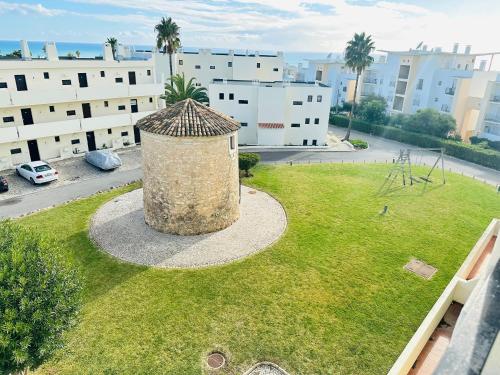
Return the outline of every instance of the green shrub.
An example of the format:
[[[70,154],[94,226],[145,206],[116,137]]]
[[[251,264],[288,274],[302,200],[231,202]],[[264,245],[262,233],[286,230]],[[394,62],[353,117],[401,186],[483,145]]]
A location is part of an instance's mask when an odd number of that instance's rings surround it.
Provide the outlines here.
[[[81,287],[79,278],[75,270],[62,261],[52,244],[34,234],[30,231],[8,221],[0,221],[0,373],[14,373],[36,368],[51,356],[54,351],[62,346],[62,333],[74,324],[79,309]]]
[[[255,153],[240,153],[239,156],[239,169],[245,172],[245,176],[247,177],[251,176],[249,172],[250,169],[257,165],[260,160],[260,155]]]
[[[360,104],[356,108],[356,113],[359,118],[366,121],[377,124],[383,124],[387,122],[387,114],[386,116],[387,103],[384,97],[380,96],[370,95],[362,98]]]
[[[353,139],[351,140],[348,141],[356,148],[359,149],[364,149],[368,148],[368,143],[365,141],[358,139]]]

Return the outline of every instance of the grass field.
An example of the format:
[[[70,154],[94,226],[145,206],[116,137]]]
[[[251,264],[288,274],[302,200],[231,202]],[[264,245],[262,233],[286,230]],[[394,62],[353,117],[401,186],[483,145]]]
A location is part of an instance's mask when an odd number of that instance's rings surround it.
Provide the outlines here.
[[[289,225],[285,235],[269,249],[244,260],[229,265],[198,270],[161,270],[122,263],[97,250],[87,238],[88,221],[93,213],[102,203],[137,186],[128,186],[21,219],[22,223],[57,239],[64,254],[80,267],[85,278],[85,301],[79,325],[67,334],[67,346],[37,372],[44,374],[203,374],[205,355],[215,349],[223,351],[229,358],[229,365],[221,374],[240,374],[258,360],[273,361],[293,374],[385,374],[492,218],[500,215],[500,199],[493,187],[455,175],[448,175],[448,184],[423,191],[421,186],[398,191],[389,196],[379,197],[375,194],[387,171],[387,166],[325,164],[310,166],[261,166],[246,183],[268,192],[281,201],[287,212]],[[426,281],[402,269],[412,256],[421,259],[440,269],[432,280]],[[384,217],[378,214],[386,203],[390,208]]]

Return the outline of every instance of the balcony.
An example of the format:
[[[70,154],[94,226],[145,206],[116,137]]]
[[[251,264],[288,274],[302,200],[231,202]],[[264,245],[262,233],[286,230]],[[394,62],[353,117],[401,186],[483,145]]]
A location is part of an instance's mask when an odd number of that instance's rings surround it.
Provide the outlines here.
[[[492,102],[496,103],[500,103],[500,95],[493,95],[490,100]]]
[[[452,97],[455,93],[455,87],[450,87],[445,89],[445,94],[447,95],[451,95]]]
[[[378,81],[377,78],[373,78],[367,77],[369,78],[365,78],[363,81],[364,84],[377,84]]]
[[[19,134],[19,140],[25,140],[41,138],[53,136],[66,134],[77,133],[81,131],[80,121],[78,118],[73,120],[69,120],[53,122],[42,123],[38,123],[33,125],[19,126],[17,127]]]
[[[100,129],[105,129],[120,126],[124,126],[131,125],[131,113],[122,114],[107,116],[102,116],[98,117],[81,119],[81,127],[82,131],[90,131]]]
[[[500,124],[500,116],[496,115],[487,115],[484,120],[486,122],[488,122],[496,124]]]

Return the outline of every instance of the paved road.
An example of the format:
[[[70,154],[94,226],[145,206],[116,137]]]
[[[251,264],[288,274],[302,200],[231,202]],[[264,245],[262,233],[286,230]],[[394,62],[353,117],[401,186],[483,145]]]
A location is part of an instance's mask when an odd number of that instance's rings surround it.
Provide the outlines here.
[[[105,173],[75,183],[42,190],[35,190],[29,194],[19,195],[8,199],[0,200],[0,218],[17,217],[34,211],[63,203],[77,198],[86,197],[103,190],[122,185],[142,178],[142,171],[139,167],[127,170],[119,171],[109,174]],[[283,151],[261,152],[263,163],[286,163],[291,161],[296,163],[333,162],[386,162],[391,162],[400,150],[411,146],[353,131],[352,138],[366,140],[371,147],[367,150],[352,152],[317,152]],[[465,175],[472,176],[495,186],[500,185],[500,172],[450,157],[445,157],[445,168]],[[436,161],[436,154],[427,152],[417,156],[414,161],[431,165]],[[346,130],[332,127],[333,132],[341,136]]]

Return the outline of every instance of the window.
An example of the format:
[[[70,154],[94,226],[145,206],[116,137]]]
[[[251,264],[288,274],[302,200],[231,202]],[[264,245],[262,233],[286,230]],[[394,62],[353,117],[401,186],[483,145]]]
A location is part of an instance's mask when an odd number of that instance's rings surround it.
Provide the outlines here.
[[[6,123],[10,122],[14,122],[14,117],[12,116],[6,116],[8,117],[3,117],[3,122]]]
[[[105,71],[100,71],[100,77],[105,77]]]
[[[291,123],[291,127],[300,127],[300,123]]]
[[[80,144],[80,139],[73,139],[72,141],[71,139],[71,143],[72,145],[79,144]]]
[[[312,145],[315,146],[317,146],[317,140],[313,139],[312,141]]]
[[[126,108],[126,106],[124,105],[119,105],[118,108],[118,110],[125,110]]]
[[[63,80],[62,81],[62,85],[71,85],[71,80],[67,79]]]
[[[347,92],[347,88],[348,87],[344,86],[342,91],[345,92]]]
[[[228,62],[228,67],[232,67],[232,62],[230,62],[232,61]]]
[[[248,125],[249,124],[245,122],[241,122],[240,125],[243,127],[247,127]]]
[[[49,111],[51,112],[55,112],[55,107],[52,105],[49,106]]]
[[[457,69],[460,69],[461,68],[461,64],[458,64],[457,67]]]
[[[224,100],[224,93],[219,93],[219,98],[220,100]]]
[[[55,142],[60,142],[60,136],[55,136],[54,138]]]
[[[308,95],[307,100],[308,102],[312,102],[313,98],[313,96],[312,95]]]
[[[322,79],[322,71],[318,70],[317,72],[316,70],[316,75],[315,80],[317,81],[321,81]]]
[[[109,107],[109,102],[108,101],[104,101],[104,107]]]
[[[442,85],[442,81],[439,81],[438,84],[438,86],[441,86]]]
[[[277,68],[273,68],[273,71],[277,72],[280,70]]]
[[[115,80],[116,83],[122,83],[123,82],[123,78],[121,77],[116,77]]]
[[[179,62],[179,65],[183,65],[183,60],[179,60],[178,64]]]
[[[423,79],[419,79],[417,85],[416,89],[418,90],[422,90],[423,86]]]
[[[151,71],[149,68],[147,71],[147,76],[151,76]]]
[[[107,129],[107,134],[111,135],[112,133],[112,129],[110,128]]]
[[[16,149],[11,149],[10,152],[12,155],[17,154],[23,153],[22,152],[21,148],[14,148]]]
[[[230,136],[229,141],[230,139],[230,149],[233,150],[235,149],[235,141],[234,136]]]
[[[261,63],[259,62],[257,62],[257,68],[260,68],[261,67]]]
[[[437,98],[439,97],[435,97],[434,100],[434,102],[438,102],[439,99]]]
[[[291,104],[296,105],[301,105],[304,103],[301,101],[293,101],[293,103]]]
[[[305,124],[310,124],[310,118],[305,118]]]
[[[211,64],[210,69],[214,70],[212,69],[215,69],[215,67],[216,66],[212,65]]]
[[[153,103],[153,99],[151,96],[149,99],[149,103]]]
[[[128,132],[126,131],[122,132],[121,131],[121,136],[126,137],[124,136],[128,136]]]
[[[303,146],[307,146],[308,144],[308,143],[307,139],[303,139]]]
[[[6,82],[0,82],[0,88],[7,88],[8,87]]]
[[[238,103],[241,104],[248,104],[248,100],[239,100]]]
[[[67,116],[72,116],[76,115],[76,111],[74,110],[68,110],[67,112],[66,110]]]
[[[317,102],[322,102],[322,95],[317,95]]]
[[[469,65],[467,63],[465,66],[465,70],[468,70]]]
[[[234,100],[234,93],[230,93],[229,96],[229,100]]]
[[[319,124],[319,118],[315,118],[314,120],[314,124]]]
[[[201,69],[201,66],[199,65],[195,65],[195,69]]]
[[[44,79],[49,79],[49,72],[44,72],[43,75]]]

